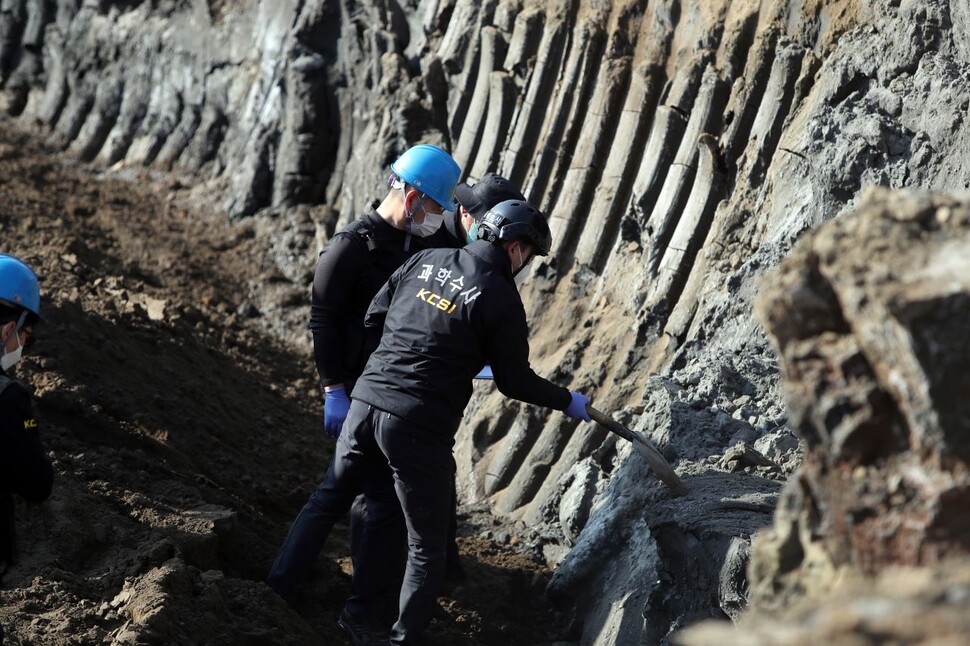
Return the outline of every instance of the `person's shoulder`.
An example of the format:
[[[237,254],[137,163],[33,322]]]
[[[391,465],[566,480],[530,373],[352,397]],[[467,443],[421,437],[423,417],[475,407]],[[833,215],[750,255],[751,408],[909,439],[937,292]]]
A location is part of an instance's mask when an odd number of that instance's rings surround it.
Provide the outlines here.
[[[29,399],[29,392],[26,386],[21,382],[4,374],[0,374],[0,402],[4,401],[10,398],[18,399],[23,398]]]
[[[367,237],[373,235],[375,227],[375,223],[366,214],[350,222],[335,232],[332,237],[331,241],[341,238],[358,237]]]
[[[18,412],[28,417],[32,415],[32,409],[30,397],[30,393],[25,385],[19,381],[0,374],[0,410],[3,414],[14,413]]]
[[[423,249],[415,253],[412,257],[412,259],[422,259],[426,260],[435,259],[441,261],[454,258],[459,250],[459,249],[451,247],[439,247],[435,248],[431,248]]]
[[[324,246],[320,254],[321,260],[325,258],[332,259],[348,255],[365,255],[368,251],[368,240],[373,238],[373,232],[368,222],[358,219],[334,233]]]
[[[411,255],[398,271],[402,274],[407,275],[415,271],[427,271],[428,266],[437,266],[450,264],[452,257],[457,250],[452,248],[430,248],[423,249]]]

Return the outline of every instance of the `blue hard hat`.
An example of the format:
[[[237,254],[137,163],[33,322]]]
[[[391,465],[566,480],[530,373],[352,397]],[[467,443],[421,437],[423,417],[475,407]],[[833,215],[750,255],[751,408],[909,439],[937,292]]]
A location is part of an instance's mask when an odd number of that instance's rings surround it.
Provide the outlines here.
[[[8,304],[16,307],[23,308],[40,318],[40,296],[39,283],[36,275],[24,262],[13,256],[6,254],[0,254],[0,301],[4,301]]]
[[[391,165],[391,169],[398,178],[425,194],[446,210],[456,211],[458,207],[455,201],[454,192],[461,173],[460,167],[448,153],[430,144],[417,144],[406,151]]]

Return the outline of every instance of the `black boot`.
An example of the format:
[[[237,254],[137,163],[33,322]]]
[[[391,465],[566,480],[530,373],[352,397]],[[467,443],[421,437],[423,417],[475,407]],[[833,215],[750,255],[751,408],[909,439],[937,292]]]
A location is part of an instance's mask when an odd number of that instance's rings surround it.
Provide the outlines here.
[[[349,637],[354,646],[384,646],[389,644],[389,632],[385,630],[376,629],[368,625],[360,618],[352,614],[345,608],[339,616],[337,624]]]

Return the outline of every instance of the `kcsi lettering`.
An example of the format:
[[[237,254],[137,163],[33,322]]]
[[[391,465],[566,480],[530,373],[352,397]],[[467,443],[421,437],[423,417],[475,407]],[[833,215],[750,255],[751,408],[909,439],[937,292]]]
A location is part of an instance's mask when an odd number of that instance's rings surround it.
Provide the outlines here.
[[[457,307],[457,304],[431,291],[421,288],[417,294],[417,297],[432,306],[440,310],[449,314],[453,313]]]

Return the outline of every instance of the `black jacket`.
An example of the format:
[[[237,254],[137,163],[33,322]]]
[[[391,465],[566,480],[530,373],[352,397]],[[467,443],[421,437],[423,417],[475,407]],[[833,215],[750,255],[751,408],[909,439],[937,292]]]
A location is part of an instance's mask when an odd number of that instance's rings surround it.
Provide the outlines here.
[[[460,219],[460,211],[446,212],[442,225],[436,233],[427,238],[427,248],[459,248],[464,247],[467,243],[466,235],[461,228]]]
[[[426,239],[411,236],[410,251],[404,251],[405,233],[388,224],[376,211],[371,211],[335,234],[318,258],[313,281],[309,327],[313,334],[314,360],[323,386],[344,382],[351,386],[362,371],[367,358],[364,344],[364,316],[370,301],[394,270],[415,252],[428,247]]]
[[[380,341],[356,386],[352,397],[443,434],[454,435],[472,391],[472,379],[487,361],[492,367],[497,388],[507,397],[560,410],[567,408],[571,401],[570,392],[536,375],[529,365],[528,329],[524,308],[514,282],[507,253],[500,247],[481,240],[460,249],[432,249],[416,254],[401,267],[375,297],[364,320],[369,334],[381,331]]]
[[[53,480],[53,469],[39,438],[36,419],[33,412],[28,391],[21,383],[10,378],[0,370],[0,446],[0,573],[14,560],[14,537],[13,494],[19,495],[30,502],[41,502],[47,499],[51,492]]]

